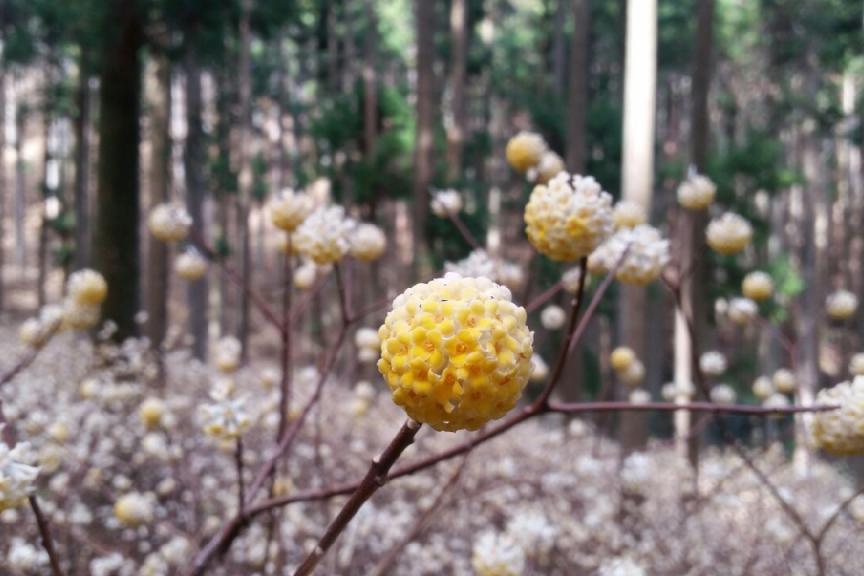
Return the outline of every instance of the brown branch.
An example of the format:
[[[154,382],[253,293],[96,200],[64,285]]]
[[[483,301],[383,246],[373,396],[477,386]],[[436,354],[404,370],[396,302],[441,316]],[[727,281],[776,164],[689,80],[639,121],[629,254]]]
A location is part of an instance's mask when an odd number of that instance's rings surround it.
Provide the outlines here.
[[[534,298],[528,303],[525,306],[526,312],[531,313],[550,300],[562,290],[563,286],[562,282],[559,281]]]
[[[49,522],[42,512],[36,496],[30,496],[29,499],[30,506],[35,516],[42,544],[49,558],[50,563],[53,576],[63,576],[63,572],[58,559],[54,545]]]
[[[381,487],[386,483],[389,470],[407,447],[412,444],[416,435],[420,428],[420,424],[408,418],[391,442],[379,457],[374,459],[365,476],[353,494],[330,525],[313,550],[295,572],[295,576],[307,576],[312,573],[317,565],[363,504]]]
[[[243,515],[243,511],[245,508],[245,492],[244,469],[244,453],[242,437],[241,435],[236,438],[235,449],[235,462],[238,486],[238,514]]]
[[[478,240],[474,236],[462,220],[459,214],[448,214],[448,217],[455,226],[463,238],[474,250],[483,248]]]

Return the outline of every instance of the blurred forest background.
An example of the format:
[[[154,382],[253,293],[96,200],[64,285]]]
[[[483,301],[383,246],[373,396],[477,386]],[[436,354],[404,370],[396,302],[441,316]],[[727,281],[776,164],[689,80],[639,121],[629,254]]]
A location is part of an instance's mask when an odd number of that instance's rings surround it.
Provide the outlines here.
[[[493,252],[521,264],[529,278],[520,302],[558,280],[561,268],[532,254],[524,240],[522,213],[531,185],[505,165],[504,145],[521,128],[539,131],[572,172],[591,174],[614,196],[641,202],[673,238],[673,253],[695,262],[692,296],[704,332],[714,321],[714,301],[738,292],[745,267],[769,270],[781,294],[769,314],[777,330],[741,335],[710,330],[714,347],[732,347],[728,377],[746,400],[753,377],[789,363],[779,342],[792,342],[799,377],[812,390],[846,376],[846,355],[860,348],[864,317],[839,326],[822,321],[826,293],[843,286],[864,299],[864,167],[861,160],[864,105],[863,4],[850,0],[353,0],[0,0],[0,238],[0,308],[15,319],[60,296],[65,275],[89,265],[103,272],[111,289],[103,312],[118,325],[117,337],[143,332],[158,347],[171,324],[188,326],[196,356],[205,359],[211,338],[234,333],[246,346],[257,322],[242,292],[217,275],[190,285],[169,281],[171,250],[144,234],[142,214],[166,199],[184,201],[204,236],[251,282],[276,301],[280,292],[280,238],[264,216],[266,198],[283,188],[326,190],[355,215],[383,226],[392,242],[387,257],[359,282],[367,301],[401,291],[411,281],[471,252],[451,222],[428,215],[430,190],[451,187],[465,194],[465,223]],[[659,286],[643,290],[620,290],[618,305],[603,308],[571,379],[570,394],[597,393],[613,343],[629,343],[646,361],[648,389],[656,390],[673,376],[673,304]],[[755,245],[744,258],[723,258],[702,249],[702,236],[669,221],[677,186],[692,166],[717,182],[720,202],[755,223]],[[320,297],[310,335],[324,331]]]

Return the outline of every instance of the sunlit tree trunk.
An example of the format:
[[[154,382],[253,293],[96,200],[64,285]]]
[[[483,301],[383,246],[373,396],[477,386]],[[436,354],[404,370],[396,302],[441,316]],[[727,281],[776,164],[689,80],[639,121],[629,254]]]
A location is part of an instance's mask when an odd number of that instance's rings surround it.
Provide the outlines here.
[[[693,167],[702,173],[706,168],[709,137],[708,95],[710,91],[713,36],[714,0],[699,0],[697,11],[696,49],[692,66],[692,81],[690,149],[690,160]],[[706,249],[703,232],[706,218],[705,214],[681,210],[680,214],[679,239],[680,268],[684,273],[682,280],[682,304],[692,318],[697,335],[704,335],[706,322],[705,291],[707,271],[704,258],[699,257]],[[694,381],[694,372],[698,367],[692,365],[691,344],[686,324],[679,310],[675,312],[674,361],[675,380],[679,390],[686,391]],[[686,455],[695,467],[697,461],[697,438],[690,438],[690,412],[675,413],[676,448],[682,457]],[[688,394],[679,391],[675,401],[685,403],[691,400]]]
[[[152,92],[149,96],[150,128],[149,204],[151,208],[170,199],[171,169],[171,140],[170,129],[171,107],[171,71],[167,58],[163,55],[154,55],[151,79]],[[168,319],[169,280],[168,267],[169,246],[148,234],[147,251],[146,305],[148,314],[147,333],[152,349],[161,352],[165,336]],[[163,361],[158,353],[159,363],[158,385],[164,385]]]
[[[416,111],[417,123],[415,145],[414,180],[414,223],[415,266],[425,267],[427,254],[426,227],[429,199],[429,187],[432,181],[433,174],[434,122],[434,80],[433,76],[435,12],[434,3],[426,0],[415,0],[415,23],[417,42],[417,83],[416,90],[417,98]]]
[[[90,158],[90,136],[91,104],[89,50],[82,44],[79,48],[79,74],[76,98],[77,102],[77,113],[75,117],[75,184],[74,199],[75,221],[75,250],[74,269],[80,269],[88,266],[90,261],[90,212],[89,208]]]
[[[187,207],[196,230],[206,239],[204,208],[205,191],[204,186],[204,138],[202,117],[201,71],[194,47],[186,53],[184,66],[186,77],[186,105],[187,127],[184,156]],[[206,275],[200,279],[189,283],[187,295],[189,318],[189,328],[193,338],[193,355],[201,361],[206,361],[208,337],[208,283]]]
[[[138,310],[139,298],[139,142],[140,138],[139,125],[141,78],[139,50],[143,39],[143,22],[136,0],[113,0],[103,27],[103,51],[101,60],[98,191],[98,211],[94,236],[93,253],[96,266],[105,277],[109,287],[108,295],[103,305],[103,317],[116,323],[115,337],[120,340],[136,333],[134,318]]]
[[[450,24],[452,48],[450,83],[451,97],[451,123],[447,131],[448,148],[447,153],[447,175],[449,183],[454,183],[461,179],[463,159],[465,120],[465,85],[467,41],[467,11],[466,0],[452,0],[450,15]]]
[[[249,213],[252,202],[252,191],[253,179],[251,161],[251,42],[250,19],[253,0],[242,0],[239,33],[240,52],[238,70],[239,102],[239,124],[237,150],[239,161],[239,179],[238,224],[241,241],[241,273],[244,289],[241,295],[240,318],[238,329],[238,338],[242,345],[244,361],[248,359],[248,343],[250,328],[250,300],[247,293],[251,286],[252,263]]]
[[[657,0],[630,0],[627,9],[627,31],[624,88],[624,127],[622,165],[622,198],[640,204],[650,215],[653,185],[656,76],[657,21]],[[654,360],[645,357],[646,345],[646,308],[648,301],[645,289],[636,287],[622,286],[619,313],[619,340],[633,348],[646,364]],[[622,414],[621,437],[625,450],[634,449],[644,445],[646,434],[646,420],[642,414]]]

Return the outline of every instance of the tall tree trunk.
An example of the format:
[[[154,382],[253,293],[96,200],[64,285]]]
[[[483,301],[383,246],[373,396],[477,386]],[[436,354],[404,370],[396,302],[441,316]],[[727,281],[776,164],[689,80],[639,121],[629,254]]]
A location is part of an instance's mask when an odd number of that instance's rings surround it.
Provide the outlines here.
[[[117,323],[115,338],[122,339],[136,333],[134,318],[138,309],[139,295],[139,228],[140,221],[139,198],[139,124],[141,77],[139,53],[143,35],[143,24],[136,0],[114,0],[108,10],[103,32],[103,49],[100,79],[100,103],[98,193],[98,210],[93,249],[96,265],[105,277],[109,287],[108,295],[103,305],[103,317]]]
[[[231,230],[230,222],[231,200],[231,191],[226,179],[232,165],[231,132],[232,119],[231,106],[232,98],[230,80],[232,76],[229,71],[221,70],[217,72],[217,86],[216,103],[218,119],[216,127],[218,156],[223,164],[223,171],[217,183],[217,196],[216,218],[219,230],[219,244],[223,246],[230,246]],[[219,331],[221,337],[236,332],[236,316],[232,298],[233,294],[232,287],[224,270],[220,269],[219,273],[220,277],[218,294],[219,304]]]
[[[0,29],[0,312],[4,311],[5,299],[5,286],[3,280],[3,273],[5,269],[5,229],[7,192],[6,167],[6,93],[7,88],[6,81],[6,70],[4,64],[5,55],[3,51],[4,43],[2,29]]]
[[[154,56],[152,84],[153,92],[150,96],[150,130],[151,148],[149,172],[150,197],[149,202],[151,208],[170,199],[171,175],[171,139],[170,130],[171,108],[171,68],[166,56],[158,54]],[[162,361],[161,351],[165,336],[168,320],[169,279],[168,266],[169,245],[148,234],[147,291],[146,303],[148,314],[147,333],[152,349],[158,352],[159,364],[158,386],[164,386],[164,365]]]
[[[429,199],[429,189],[433,176],[434,118],[434,45],[435,11],[434,3],[427,0],[415,0],[415,24],[417,40],[417,91],[416,109],[417,123],[415,145],[414,186],[414,220],[415,268],[420,269],[426,266],[427,251],[426,228]]]
[[[75,184],[74,200],[75,222],[75,253],[74,266],[76,270],[89,266],[90,260],[90,219],[89,200],[90,164],[90,137],[91,103],[89,59],[89,49],[82,44],[80,47],[78,87],[76,96],[77,104],[77,113],[75,117]]]
[[[56,191],[56,183],[52,181],[53,177],[52,172],[54,161],[54,137],[52,125],[53,117],[51,95],[53,84],[52,64],[47,64],[48,70],[46,75],[45,96],[42,113],[43,129],[43,155],[41,188],[38,195],[38,202],[40,216],[38,232],[37,257],[37,308],[40,308],[46,304],[46,288],[48,269],[48,251],[49,233],[47,205],[49,199]]]
[[[657,0],[630,0],[627,9],[627,29],[624,88],[624,125],[622,167],[622,199],[640,204],[650,215],[653,186],[656,76],[657,24]],[[646,290],[640,287],[622,286],[619,313],[619,337],[622,343],[630,346],[646,364],[647,373],[651,372],[648,363],[657,360],[646,357],[646,314],[648,302]],[[633,450],[645,445],[647,421],[643,414],[625,413],[621,420],[621,438],[624,450]]]
[[[566,77],[566,45],[565,24],[568,12],[567,7],[571,0],[556,0],[555,14],[553,25],[552,60],[553,87],[556,95],[563,101],[566,93],[565,89]],[[573,3],[573,10],[577,11],[581,0],[575,0]]]
[[[589,95],[589,62],[591,14],[589,0],[573,0],[573,33],[571,43],[570,65],[569,70],[570,84],[568,106],[567,141],[567,167],[571,173],[584,173],[586,166],[586,123]]]
[[[15,122],[16,126],[15,133],[15,190],[14,211],[15,233],[15,258],[17,266],[23,271],[27,264],[27,250],[26,213],[27,167],[23,152],[27,126],[27,118],[29,111],[24,99],[22,84],[18,75],[15,74]]]
[[[251,287],[252,262],[251,251],[251,236],[249,222],[249,214],[252,203],[252,192],[253,178],[251,162],[251,56],[250,51],[251,37],[250,22],[253,0],[242,0],[239,33],[240,54],[238,66],[239,108],[238,154],[239,158],[239,184],[238,223],[241,240],[241,272],[244,289],[241,295],[240,320],[238,328],[238,337],[242,346],[244,363],[248,358],[248,344],[250,328],[250,300],[248,294]]]
[[[204,136],[202,122],[201,72],[195,49],[190,49],[185,56],[187,130],[184,154],[184,161],[186,184],[186,198],[188,211],[193,220],[195,228],[203,238],[207,238],[205,227],[204,208],[205,187],[203,170],[204,158]],[[193,349],[194,357],[206,362],[208,337],[208,283],[206,275],[200,279],[192,282],[188,286],[189,329],[194,338]]]
[[[448,128],[447,135],[448,146],[447,161],[447,168],[448,182],[453,184],[461,180],[463,159],[465,118],[465,91],[467,36],[467,9],[466,0],[452,0],[450,15],[450,22],[452,46],[450,86],[451,90],[451,124]]]
[[[706,169],[709,143],[709,123],[708,100],[712,73],[711,69],[712,61],[714,0],[699,0],[697,11],[696,47],[692,67],[692,96],[690,124],[690,161],[694,169],[700,172]],[[692,271],[682,277],[682,304],[692,318],[697,336],[704,340],[707,318],[705,295],[707,272],[705,259],[698,256],[705,253],[704,229],[706,222],[706,214],[689,211],[681,211],[682,223],[679,227],[680,269]],[[676,310],[674,345],[675,379],[679,390],[689,390],[694,379],[694,371],[700,369],[692,364],[692,345],[684,318]],[[697,438],[690,438],[690,413],[684,411],[675,413],[676,446],[680,456],[687,456],[692,465],[697,465]],[[679,393],[675,401],[685,403],[692,399],[685,393]]]

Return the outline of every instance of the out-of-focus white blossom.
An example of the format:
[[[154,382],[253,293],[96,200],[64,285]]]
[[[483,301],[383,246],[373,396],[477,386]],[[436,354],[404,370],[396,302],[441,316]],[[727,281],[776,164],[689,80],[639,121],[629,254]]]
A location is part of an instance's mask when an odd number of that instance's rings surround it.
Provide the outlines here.
[[[651,396],[649,392],[641,388],[636,388],[630,392],[629,397],[629,402],[636,405],[645,404],[651,402]]]
[[[444,267],[445,273],[457,273],[464,277],[480,278],[481,277],[487,278],[493,281],[497,281],[497,272],[495,263],[484,249],[475,249],[465,258],[457,262],[445,262]]]
[[[838,320],[846,320],[852,317],[856,313],[858,305],[858,299],[853,293],[847,290],[837,290],[828,296],[826,302],[826,312],[831,319]]]
[[[754,301],[748,298],[737,297],[732,299],[729,303],[726,314],[729,319],[734,323],[740,326],[745,326],[751,324],[759,314],[758,307]]]
[[[63,308],[63,319],[62,324],[64,328],[74,330],[88,330],[97,326],[101,318],[101,307],[98,305],[90,305],[80,304],[68,298],[64,301]]]
[[[555,305],[549,305],[542,310],[540,315],[541,325],[548,330],[558,330],[564,327],[567,320],[567,314],[565,310],[559,306]]]
[[[88,269],[83,269],[72,273],[67,282],[67,290],[69,298],[77,304],[84,306],[99,306],[105,299],[108,292],[108,287],[103,275],[94,270]]]
[[[541,135],[531,132],[521,131],[510,139],[506,145],[505,154],[508,163],[518,172],[525,173],[530,169],[535,167],[540,163],[547,151],[547,144]]]
[[[522,547],[527,557],[543,559],[547,555],[554,545],[558,532],[557,528],[553,526],[542,512],[536,509],[525,508],[516,512],[507,523],[506,533]]]
[[[312,260],[308,260],[295,269],[293,275],[293,282],[295,287],[303,290],[311,288],[315,282],[317,274],[317,269],[315,264]]]
[[[713,203],[716,193],[716,185],[706,176],[694,173],[680,184],[677,191],[677,196],[679,204],[683,207],[690,210],[704,210]]]
[[[12,449],[4,442],[0,442],[0,512],[20,506],[25,503],[28,497],[33,493],[39,472],[39,467],[35,466],[36,456],[33,452],[28,442],[18,443]]]
[[[311,259],[318,265],[334,264],[344,257],[350,247],[350,239],[355,227],[355,222],[346,216],[342,206],[332,205],[319,208],[308,217],[297,229],[293,237],[294,244],[299,253]]]
[[[717,384],[712,387],[709,393],[711,401],[718,404],[733,404],[736,402],[737,396],[736,392],[730,385],[720,383],[722,384]]]
[[[152,495],[135,492],[131,492],[120,497],[114,504],[114,515],[121,523],[127,526],[137,526],[151,522],[154,516],[154,500]]]
[[[48,305],[41,309],[38,317],[27,320],[20,326],[18,336],[22,343],[29,346],[37,348],[43,346],[60,327],[63,320],[63,308],[53,305]]]
[[[700,370],[706,375],[711,376],[719,376],[726,372],[727,366],[727,362],[725,356],[721,353],[717,351],[709,351],[704,353],[700,356],[699,363]]]
[[[357,330],[355,334],[355,345],[358,351],[358,360],[362,363],[372,363],[377,362],[380,354],[380,338],[377,330],[363,327]]]
[[[742,292],[744,296],[755,301],[761,301],[770,298],[773,294],[774,288],[774,284],[770,275],[761,271],[755,271],[747,274],[742,281]]]
[[[220,339],[217,344],[214,356],[216,368],[221,372],[226,373],[231,373],[237,370],[240,364],[242,350],[242,346],[240,342],[237,338],[231,336],[227,336]]]
[[[578,266],[577,267],[573,267],[567,270],[562,274],[561,279],[562,286],[564,290],[571,294],[577,294],[579,287],[580,279],[582,272]],[[585,278],[586,284],[588,284],[589,278]]]
[[[200,251],[190,245],[175,259],[174,269],[178,276],[183,279],[189,281],[194,281],[203,277],[206,273],[208,268],[208,264],[207,260]]]
[[[783,394],[775,392],[769,396],[764,400],[762,404],[764,408],[769,409],[781,409],[789,407],[790,403],[788,397]]]
[[[556,153],[552,151],[547,151],[542,156],[539,162],[534,167],[529,169],[527,173],[529,180],[542,184],[546,183],[566,169],[563,159]]]
[[[612,217],[612,198],[593,178],[561,172],[546,185],[538,185],[533,190],[525,210],[526,231],[530,242],[537,250],[556,261],[574,261],[590,254],[611,235],[613,230]]]
[[[620,346],[615,348],[610,355],[610,363],[614,371],[621,373],[629,369],[637,359],[635,352],[631,348],[624,346]]]
[[[285,188],[271,200],[269,204],[270,214],[271,220],[275,226],[289,233],[293,232],[312,212],[315,207],[315,202],[313,198],[307,194],[303,193],[296,193],[293,189]]]
[[[158,397],[151,396],[144,400],[139,407],[139,418],[146,429],[154,429],[161,426],[163,417],[166,411],[166,407],[164,401]]]
[[[626,369],[618,373],[618,376],[621,381],[628,386],[633,387],[637,386],[644,380],[645,372],[645,367],[641,361],[637,359]]]
[[[792,394],[796,391],[797,385],[797,379],[794,373],[787,369],[782,368],[775,371],[772,377],[773,386],[777,392],[784,394]]]
[[[625,228],[632,228],[647,223],[647,215],[643,206],[636,202],[622,200],[615,204],[613,211],[613,222],[616,229]]]
[[[728,212],[717,218],[713,219],[708,225],[706,231],[706,236],[708,244],[712,249],[721,254],[728,255],[738,254],[746,248],[751,242],[753,233],[752,227],[749,222],[738,214]]]
[[[430,207],[434,215],[442,218],[456,216],[463,210],[463,200],[461,195],[458,191],[451,189],[433,191],[430,203]]]
[[[817,394],[816,405],[839,406],[837,410],[813,413],[811,423],[811,430],[816,445],[828,453],[839,456],[847,456],[864,454],[864,377],[856,377],[850,382],[844,382],[822,390]]]
[[[645,569],[639,564],[629,558],[623,557],[606,561],[600,566],[597,576],[647,576]]]
[[[864,353],[859,352],[852,355],[849,362],[848,370],[852,376],[864,376]]]
[[[763,401],[775,393],[774,387],[771,379],[766,376],[759,376],[754,382],[752,386],[752,393],[759,399]]]
[[[540,382],[545,381],[549,374],[549,366],[541,356],[535,352],[532,356],[531,359],[532,370],[530,380],[534,382]]]
[[[665,400],[669,402],[674,401],[678,394],[678,387],[674,382],[670,382],[663,385],[661,389],[661,397]]]
[[[611,272],[624,256],[624,259],[615,273],[616,279],[622,283],[643,286],[655,280],[662,272],[669,259],[669,242],[663,238],[658,230],[651,226],[643,224],[632,228],[621,228],[608,240],[593,252],[589,258],[588,267],[593,274],[603,274]]]
[[[510,536],[506,534],[487,531],[480,535],[473,545],[472,565],[477,576],[523,576],[526,562],[523,547]]]
[[[164,242],[179,242],[185,240],[188,235],[193,222],[185,207],[179,203],[163,203],[154,207],[150,212],[148,219],[148,228],[153,236]]]
[[[385,235],[381,228],[373,224],[367,223],[359,224],[350,237],[350,251],[351,255],[359,260],[366,262],[370,262],[378,259],[383,253],[386,248],[387,240]]]

